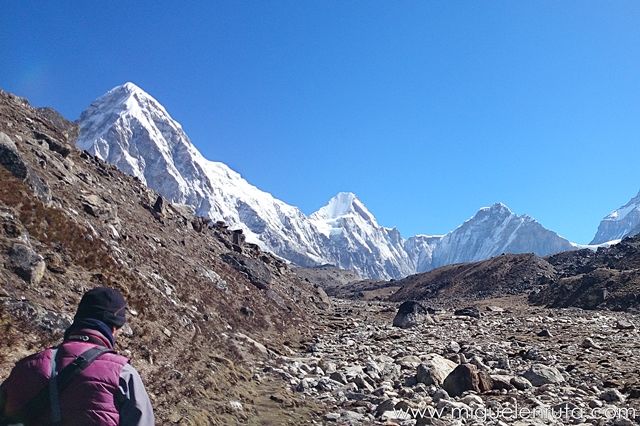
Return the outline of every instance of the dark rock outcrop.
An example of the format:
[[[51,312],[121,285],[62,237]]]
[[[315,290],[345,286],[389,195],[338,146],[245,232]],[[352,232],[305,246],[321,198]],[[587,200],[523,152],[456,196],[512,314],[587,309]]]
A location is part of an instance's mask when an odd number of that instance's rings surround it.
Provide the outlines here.
[[[429,323],[433,323],[433,320],[430,315],[428,308],[415,301],[406,301],[399,306],[398,311],[393,320],[393,326],[401,328],[409,328],[414,327],[426,322]]]

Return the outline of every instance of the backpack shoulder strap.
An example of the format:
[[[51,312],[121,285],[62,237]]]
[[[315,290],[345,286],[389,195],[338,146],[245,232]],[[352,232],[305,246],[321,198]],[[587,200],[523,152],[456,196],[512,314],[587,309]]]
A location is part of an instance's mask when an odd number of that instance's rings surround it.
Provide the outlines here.
[[[112,349],[97,346],[91,348],[84,352],[57,374],[55,374],[56,355],[55,348],[52,357],[52,375],[48,382],[40,391],[37,395],[23,406],[17,415],[11,419],[17,422],[32,418],[37,418],[44,411],[47,406],[51,406],[52,422],[54,424],[59,423],[61,418],[58,397],[61,392],[67,387],[75,376],[87,367],[103,354],[108,352],[115,353]]]

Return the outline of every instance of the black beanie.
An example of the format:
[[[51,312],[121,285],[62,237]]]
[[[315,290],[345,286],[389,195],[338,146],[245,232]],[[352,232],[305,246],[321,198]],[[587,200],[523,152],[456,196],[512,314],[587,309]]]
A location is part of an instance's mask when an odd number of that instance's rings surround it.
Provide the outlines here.
[[[118,328],[122,327],[126,321],[125,312],[126,302],[122,294],[117,290],[104,287],[98,287],[86,292],[83,296],[78,307],[74,320],[84,319],[88,318],[100,320],[108,325]]]

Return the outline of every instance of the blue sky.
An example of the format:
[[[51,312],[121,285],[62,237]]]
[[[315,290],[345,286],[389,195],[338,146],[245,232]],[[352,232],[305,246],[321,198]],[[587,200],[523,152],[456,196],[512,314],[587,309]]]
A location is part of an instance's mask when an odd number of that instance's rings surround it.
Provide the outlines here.
[[[3,2],[0,18],[0,87],[27,98],[37,106],[52,106],[73,120],[94,99],[115,85],[133,81],[159,100],[183,126],[195,144],[208,158],[229,164],[252,183],[308,213],[320,207],[338,191],[354,191],[385,226],[397,226],[403,235],[449,232],[481,207],[501,200],[518,213],[526,213],[572,241],[590,242],[602,217],[634,196],[640,188],[640,2],[634,1],[326,1],[275,1],[181,2]]]

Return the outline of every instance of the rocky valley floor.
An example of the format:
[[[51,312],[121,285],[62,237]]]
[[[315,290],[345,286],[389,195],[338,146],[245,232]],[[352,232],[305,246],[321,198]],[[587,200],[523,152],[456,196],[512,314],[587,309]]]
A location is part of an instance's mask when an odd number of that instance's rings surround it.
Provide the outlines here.
[[[321,404],[318,412],[307,420],[308,424],[491,425],[515,424],[521,425],[564,424],[633,425],[640,421],[640,366],[638,316],[615,312],[531,307],[522,299],[510,298],[481,302],[464,315],[455,315],[453,309],[440,309],[431,315],[433,319],[413,328],[402,329],[392,326],[397,304],[334,300],[334,309],[325,311],[319,319],[322,324],[315,339],[299,350],[285,356],[276,356],[256,368],[270,377],[280,377],[287,392],[292,391],[295,399]]]

